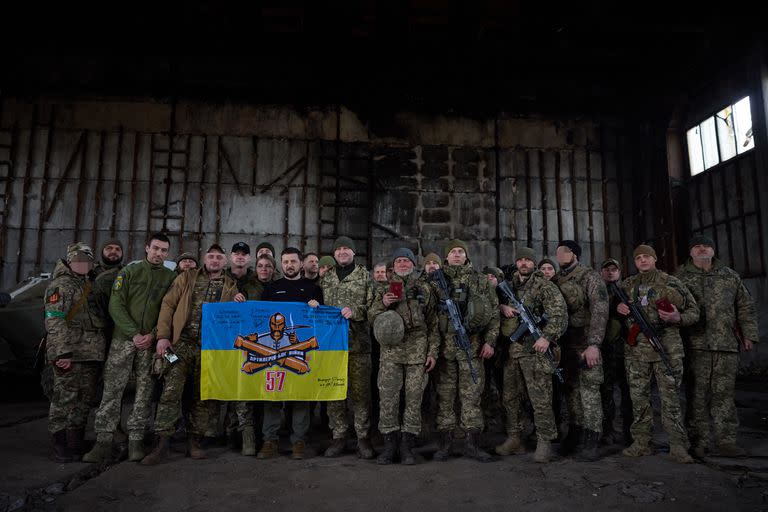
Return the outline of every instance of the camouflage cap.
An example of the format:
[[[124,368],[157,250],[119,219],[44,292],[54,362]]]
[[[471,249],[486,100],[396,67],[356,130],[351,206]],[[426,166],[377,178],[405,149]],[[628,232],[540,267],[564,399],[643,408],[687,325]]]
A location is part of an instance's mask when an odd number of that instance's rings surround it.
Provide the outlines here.
[[[335,267],[336,263],[334,258],[330,256],[326,255],[321,257],[318,262],[318,266],[323,267],[321,266],[326,266]]]
[[[613,265],[620,269],[621,267],[619,261],[613,258],[609,258],[604,260],[601,264],[600,268],[603,269],[611,265]]]
[[[183,260],[187,259],[195,261],[196,265],[198,262],[198,260],[194,253],[190,252],[183,252],[176,257],[175,262],[178,264]]]
[[[385,347],[392,347],[401,343],[404,337],[404,323],[402,317],[395,310],[388,310],[376,317],[373,324],[373,332],[375,337],[379,344]]]
[[[436,253],[432,252],[426,255],[423,260],[423,265],[426,265],[427,262],[433,262],[439,264],[441,264],[441,259]]]
[[[453,239],[446,244],[444,252],[446,258],[451,250],[458,247],[463,249],[468,257],[468,248],[467,244],[463,241],[458,239]]]
[[[490,267],[485,267],[483,270],[483,274],[491,274],[495,276],[498,280],[503,280],[504,278],[504,273],[501,269],[497,267],[489,266]]]
[[[83,242],[76,242],[67,246],[67,262],[90,262],[94,261],[93,249],[88,245]]]

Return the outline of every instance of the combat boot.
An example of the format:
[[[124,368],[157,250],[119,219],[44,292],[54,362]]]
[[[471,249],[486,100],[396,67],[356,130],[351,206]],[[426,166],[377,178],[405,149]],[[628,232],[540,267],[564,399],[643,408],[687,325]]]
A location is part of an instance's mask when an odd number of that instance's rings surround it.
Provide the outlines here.
[[[82,459],[83,462],[98,463],[106,461],[110,459],[112,455],[112,444],[113,436],[108,434],[97,434],[97,439],[96,443],[91,450],[84,455]]]
[[[399,447],[401,464],[408,465],[414,465],[416,461],[415,455],[412,451],[416,443],[416,438],[414,434],[405,432],[401,434],[401,439]]]
[[[722,457],[744,457],[748,455],[745,450],[736,444],[731,442],[722,442],[718,444],[717,450],[717,454]]]
[[[384,435],[384,449],[377,458],[377,464],[384,465],[392,464],[397,452],[398,432],[392,432]]]
[[[584,428],[584,444],[582,449],[577,457],[579,460],[591,462],[598,460],[599,456],[599,451],[600,433],[590,430]]]
[[[52,434],[52,452],[51,457],[55,462],[64,463],[73,462],[72,454],[67,444],[67,434],[65,430],[61,430]]]
[[[366,460],[372,459],[375,457],[375,453],[371,444],[370,439],[366,438],[358,438],[357,449],[357,453],[359,458]]]
[[[207,454],[205,450],[201,447],[200,442],[200,436],[194,435],[190,435],[188,439],[188,446],[187,453],[189,457],[196,460],[205,459],[207,458]]]
[[[680,445],[670,445],[670,457],[675,461],[682,464],[689,464],[694,462],[693,458],[691,457],[686,448]]]
[[[520,439],[518,434],[512,434],[501,444],[495,447],[495,453],[501,456],[506,456],[514,454],[521,454],[525,453],[525,447],[522,443]]]
[[[143,460],[146,455],[145,450],[144,444],[143,440],[139,439],[137,440],[129,439],[128,446],[128,460],[132,462],[138,462]]]
[[[78,428],[76,429],[67,429],[66,434],[66,444],[74,461],[80,461],[84,453],[83,444],[85,432],[83,428]]]
[[[541,439],[537,441],[537,446],[533,458],[534,461],[538,463],[548,463],[551,457],[551,442],[548,440],[541,440]]]
[[[438,450],[434,453],[433,460],[443,462],[447,461],[450,456],[452,449],[453,438],[452,431],[441,431],[440,434],[439,446]]]
[[[575,452],[580,441],[582,428],[574,424],[569,424],[567,436],[560,442],[559,452],[561,456],[565,456],[570,455]]]
[[[480,445],[480,433],[476,431],[467,432],[464,452],[464,456],[471,457],[481,462],[489,462],[494,459],[490,454],[483,450]]]
[[[170,453],[170,442],[171,434],[164,434],[158,436],[156,445],[152,452],[143,458],[140,463],[143,465],[155,465],[161,462],[165,459],[167,459]]]
[[[324,453],[324,457],[338,457],[342,455],[344,451],[346,443],[344,438],[338,439],[333,439],[331,444]]]
[[[306,446],[304,441],[299,440],[292,444],[292,448],[291,459],[296,460],[301,460],[305,458],[306,450]]]
[[[255,431],[254,427],[245,427],[242,432],[242,447],[241,454],[245,456],[252,456],[256,455],[255,440]]]
[[[257,455],[257,459],[269,459],[274,458],[278,456],[278,447],[277,440],[265,440],[260,450]]]
[[[648,456],[654,454],[647,442],[642,442],[636,439],[631,446],[622,450],[622,455],[629,457],[635,457]]]

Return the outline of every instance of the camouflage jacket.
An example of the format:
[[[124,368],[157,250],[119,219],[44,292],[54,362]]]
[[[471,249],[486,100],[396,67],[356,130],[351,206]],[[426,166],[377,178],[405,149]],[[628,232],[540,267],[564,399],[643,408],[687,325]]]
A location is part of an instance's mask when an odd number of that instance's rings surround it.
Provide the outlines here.
[[[91,273],[96,277],[100,276],[103,273],[109,271],[113,271],[117,272],[124,266],[119,263],[115,265],[107,265],[102,262],[98,262],[94,267]]]
[[[246,299],[250,301],[259,300],[264,291],[265,287],[258,279],[255,273],[252,269],[248,268],[246,274],[239,278],[238,278],[232,274],[229,268],[224,273],[236,282],[238,291],[244,295]]]
[[[44,303],[45,313],[45,325],[47,333],[46,356],[49,362],[69,358],[75,361],[104,361],[106,341],[103,332],[104,323],[98,302],[93,292],[93,281],[91,277],[81,276],[72,272],[66,264],[56,265],[53,279],[46,290]],[[81,301],[84,293],[87,293],[86,298]]]
[[[385,307],[382,301],[384,294],[388,291],[388,287],[383,283],[378,283],[377,290],[368,313],[369,322],[372,325],[378,315],[388,310],[394,310],[402,317],[405,328],[405,334],[402,343],[394,347],[381,346],[380,360],[403,364],[424,364],[427,355],[437,359],[440,341],[437,325],[437,298],[433,295],[431,287],[421,279],[416,271],[405,277],[393,275],[392,280],[402,282],[405,295],[405,299]]]
[[[601,276],[590,268],[578,264],[555,275],[552,280],[559,288],[567,305],[569,317],[568,329],[575,332],[566,334],[563,339],[566,350],[582,351],[590,345],[600,346],[604,336],[609,313],[609,301],[606,286]]]
[[[367,322],[367,310],[373,300],[374,288],[368,272],[363,265],[356,265],[354,270],[340,282],[335,268],[326,272],[319,282],[322,289],[325,305],[341,308],[348,307],[352,310],[353,314],[349,321],[349,353],[369,354],[371,350],[371,340],[369,324]]]
[[[736,327],[740,327],[745,338],[757,343],[759,339],[755,304],[740,277],[736,272],[715,259],[711,270],[707,272],[695,266],[690,260],[679,268],[676,275],[691,292],[699,306],[700,314],[699,321],[683,330],[692,349],[702,350],[736,352],[740,349],[735,334]]]
[[[613,349],[613,354],[617,354],[619,357],[623,357],[626,331],[626,325],[625,318],[616,311],[619,301],[609,286],[608,290],[609,300],[609,316],[607,321],[605,334],[601,348],[608,350]],[[612,347],[609,347],[608,344],[616,344]],[[617,282],[618,286],[622,283]]]
[[[465,265],[455,266],[447,265],[442,269],[450,286],[454,291],[453,299],[463,315],[466,301],[457,295],[456,290],[467,289],[466,296],[470,297],[475,294],[484,294],[488,300],[491,311],[487,312],[491,319],[483,331],[478,334],[470,334],[471,350],[473,357],[477,357],[482,345],[486,343],[495,348],[500,324],[498,306],[498,298],[494,289],[488,281],[485,275],[475,271],[469,261]],[[448,360],[466,359],[466,355],[456,347],[454,336],[454,330],[447,312],[444,308],[438,305],[438,327],[441,337],[440,356]],[[435,296],[439,298],[440,294],[434,281],[430,281]]]
[[[518,300],[530,309],[533,314],[541,317],[544,313],[549,318],[541,329],[543,337],[551,343],[556,343],[566,330],[568,323],[568,313],[566,304],[557,286],[545,278],[541,272],[537,270],[525,281],[521,282],[518,271],[514,273],[511,282],[512,287]],[[529,334],[522,338],[523,343],[510,343],[510,357],[516,358],[537,353],[533,349],[533,345],[536,340]],[[501,331],[504,336],[510,336],[520,325],[519,317],[508,318],[501,316]],[[501,302],[508,304],[505,300]]]
[[[684,357],[684,350],[679,327],[686,327],[694,324],[699,319],[699,308],[692,294],[679,279],[660,270],[655,269],[647,272],[634,275],[624,280],[621,285],[630,300],[639,306],[655,329],[670,359],[680,359]],[[626,346],[625,357],[646,362],[657,362],[661,359],[641,332],[637,337],[637,346]],[[660,320],[655,302],[666,297],[680,312],[681,320],[679,324],[667,324]]]
[[[121,339],[131,339],[138,334],[146,334],[155,332],[162,299],[177,274],[163,265],[153,265],[144,259],[129,263],[118,273],[113,285],[109,305],[109,312],[115,324],[114,337]]]

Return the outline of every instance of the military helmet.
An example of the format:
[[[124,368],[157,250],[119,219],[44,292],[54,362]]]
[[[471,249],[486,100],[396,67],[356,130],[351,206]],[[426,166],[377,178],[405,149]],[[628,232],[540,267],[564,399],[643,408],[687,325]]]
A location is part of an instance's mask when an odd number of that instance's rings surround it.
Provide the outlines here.
[[[373,332],[375,337],[379,344],[385,347],[394,347],[403,341],[405,329],[403,319],[395,310],[389,310],[377,316],[373,324]]]
[[[490,301],[484,293],[471,293],[467,300],[466,313],[464,320],[464,324],[469,334],[481,333],[491,321],[494,310]]]

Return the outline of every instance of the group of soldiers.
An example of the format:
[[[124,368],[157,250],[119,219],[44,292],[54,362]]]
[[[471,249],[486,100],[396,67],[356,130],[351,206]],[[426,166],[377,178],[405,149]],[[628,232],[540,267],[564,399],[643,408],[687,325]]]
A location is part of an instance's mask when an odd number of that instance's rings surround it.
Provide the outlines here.
[[[657,268],[654,248],[640,244],[632,254],[638,273],[623,280],[619,260],[605,259],[598,272],[580,263],[581,248],[575,240],[560,241],[554,260],[539,258],[532,248],[519,248],[506,272],[496,267],[473,268],[466,242],[452,239],[443,245],[443,258],[432,252],[419,261],[409,248],[401,247],[370,271],[355,262],[355,241],[343,235],[334,240],[333,254],[320,257],[288,246],[277,261],[274,247],[265,241],[256,247],[254,258],[247,242],[237,242],[228,253],[218,244],[211,245],[200,260],[192,253],[179,254],[175,272],[164,265],[170,250],[170,239],[158,232],[148,239],[145,258],[122,266],[122,243],[112,239],[103,245],[98,264],[93,249],[82,243],[71,244],[45,294],[46,354],[55,371],[49,421],[54,460],[98,462],[112,458],[126,385],[135,379],[135,399],[127,422],[128,459],[152,466],[168,458],[170,440],[183,417],[189,457],[205,458],[202,441],[224,405],[230,422],[242,437],[242,453],[264,459],[278,456],[278,434],[284,403],[264,404],[261,450],[257,451],[254,402],[221,403],[200,400],[202,303],[256,300],[287,300],[334,306],[349,322],[348,399],[327,403],[332,442],[323,455],[334,458],[344,454],[348,438],[355,437],[357,456],[384,464],[415,464],[420,458],[414,450],[424,425],[423,402],[429,382],[436,391],[438,447],[432,458],[441,462],[458,453],[484,462],[495,458],[480,443],[486,424],[482,404],[488,378],[501,390],[507,438],[493,450],[499,457],[526,453],[526,425],[532,421],[536,446],[533,459],[544,464],[552,458],[552,441],[559,440],[559,454],[590,461],[600,458],[600,445],[616,441],[614,388],[620,391],[626,457],[652,455],[651,381],[655,379],[661,400],[661,416],[673,460],[687,464],[709,452],[712,425],[716,451],[727,456],[745,455],[736,442],[735,380],[740,350],[751,350],[758,337],[755,305],[737,273],[715,258],[715,243],[707,236],[696,236],[689,242],[689,260],[672,276]],[[309,403],[290,402],[292,459],[308,458]],[[378,347],[379,432],[383,435],[384,447],[377,455],[371,442],[372,392],[372,348]],[[101,378],[103,390],[95,416],[96,444],[85,453],[84,430]],[[144,439],[151,422],[157,441],[147,454]],[[156,379],[163,385],[152,422],[152,398]],[[487,371],[486,360],[502,362],[503,372]],[[640,328],[639,309],[657,337]],[[687,422],[683,415],[681,391],[686,388]]]

